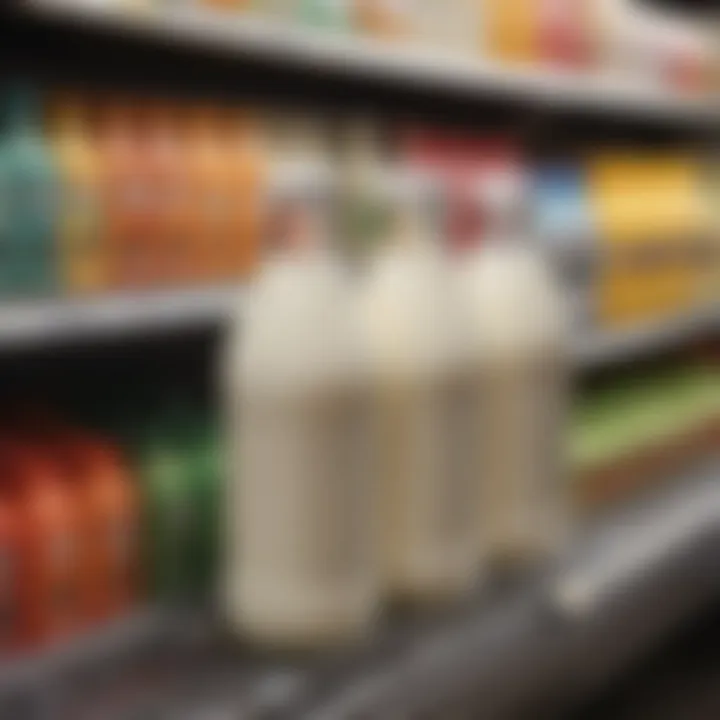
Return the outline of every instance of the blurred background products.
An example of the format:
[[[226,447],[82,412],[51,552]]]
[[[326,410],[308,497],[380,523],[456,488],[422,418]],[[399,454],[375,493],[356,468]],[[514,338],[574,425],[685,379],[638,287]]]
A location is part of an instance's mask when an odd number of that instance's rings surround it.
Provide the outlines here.
[[[199,0],[200,7],[236,12],[239,17],[252,16],[296,26],[330,32],[340,31],[364,35],[397,45],[413,45],[435,55],[464,55],[512,66],[530,66],[552,71],[560,69],[606,75],[619,83],[631,82],[642,88],[659,88],[690,95],[709,94],[717,88],[717,74],[720,63],[710,28],[677,13],[629,0],[453,0],[440,3],[424,0],[325,0],[291,3],[280,0]],[[171,6],[159,6],[162,11],[173,12]]]
[[[247,279],[257,268],[262,254],[261,217],[266,197],[267,168],[277,151],[271,125],[281,111],[146,98],[92,95],[61,90],[48,92],[17,83],[3,92],[5,120],[0,131],[0,183],[6,189],[7,213],[0,231],[5,258],[0,292],[7,296],[102,293],[128,289],[216,285]],[[530,177],[528,243],[547,252],[571,298],[578,325],[586,330],[645,324],[690,312],[717,299],[718,235],[713,207],[717,196],[715,161],[689,148],[617,148],[602,145],[535,156],[519,137],[429,127],[388,125],[379,148],[341,147],[342,126],[353,119],[333,123],[326,136],[328,162],[338,171],[332,185],[340,192],[343,174],[363,165],[363,152],[373,153],[379,166],[397,164],[432,176],[441,189],[440,236],[460,262],[467,249],[483,244],[486,220],[473,198],[477,184],[512,169]],[[335,241],[350,250],[354,231],[347,226]]]
[[[6,111],[0,135],[2,167],[0,171],[7,211],[1,230],[4,259],[1,292],[7,296],[33,296],[59,293],[84,294],[121,289],[192,285],[233,281],[246,276],[256,262],[258,225],[263,158],[250,115],[225,108],[201,109],[152,100],[98,97],[61,93],[45,96],[22,84],[3,93]],[[48,118],[43,130],[43,114]]]
[[[717,367],[703,362],[687,361],[657,363],[641,372],[635,369],[626,370],[610,380],[588,389],[577,401],[570,436],[575,479],[576,497],[583,506],[592,507],[618,500],[646,484],[668,476],[674,468],[680,468],[700,458],[717,452],[718,426],[720,419],[720,374]]]
[[[539,162],[532,173],[532,203],[531,216],[536,226],[537,240],[557,271],[568,294],[568,305],[571,309],[574,327],[580,331],[597,322],[598,274],[603,253],[588,190],[587,172],[582,163],[574,158]]]
[[[253,18],[312,31],[367,36],[396,46],[410,45],[437,56],[455,56],[459,54],[512,67],[523,66],[552,71],[563,70],[606,76],[619,84],[631,83],[643,91],[661,89],[689,96],[709,95],[717,90],[720,59],[711,27],[680,13],[633,0],[447,0],[441,3],[428,0],[202,0],[176,3],[165,0],[110,0],[109,4],[132,11],[142,8],[169,13],[189,7],[222,12],[224,20],[236,16],[238,22]]]
[[[700,250],[711,231],[708,206],[703,200],[698,163],[687,157],[627,153],[621,156],[598,156],[590,165],[590,184],[597,221],[607,246],[601,261],[600,298],[600,314],[604,325],[614,325],[676,313],[699,302],[703,271]]]
[[[216,581],[219,548],[218,505],[221,471],[218,433],[213,423],[192,404],[183,403],[184,414],[177,413],[177,403],[167,395],[155,416],[141,420],[148,412],[138,405],[131,417],[132,431],[89,430],[46,411],[27,406],[4,417],[0,456],[4,478],[0,493],[0,540],[4,567],[2,653],[15,655],[101,628],[103,624],[133,612],[148,604],[167,603],[177,606],[190,600],[202,601]]]

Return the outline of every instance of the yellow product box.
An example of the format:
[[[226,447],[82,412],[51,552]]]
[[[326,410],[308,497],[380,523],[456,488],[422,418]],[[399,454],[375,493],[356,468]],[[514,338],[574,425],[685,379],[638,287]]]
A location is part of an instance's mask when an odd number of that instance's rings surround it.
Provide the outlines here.
[[[654,176],[658,185],[658,215],[663,224],[659,229],[660,235],[668,250],[668,262],[664,272],[659,308],[667,314],[677,314],[693,308],[700,299],[703,272],[700,250],[706,225],[697,164],[690,155],[675,155],[658,158],[655,162]]]
[[[597,223],[601,245],[600,252],[600,279],[598,284],[600,321],[607,326],[634,323],[650,315],[655,301],[657,274],[657,247],[653,236],[656,228],[652,211],[654,188],[646,159],[626,152],[606,152],[591,159],[588,172],[590,197]]]

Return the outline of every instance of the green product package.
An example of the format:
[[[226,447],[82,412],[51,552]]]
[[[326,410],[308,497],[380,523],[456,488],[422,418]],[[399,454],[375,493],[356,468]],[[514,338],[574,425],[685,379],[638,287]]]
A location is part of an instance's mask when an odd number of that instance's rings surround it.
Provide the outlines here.
[[[570,434],[571,455],[576,469],[583,470],[604,465],[645,449],[660,445],[698,429],[704,424],[720,416],[720,372],[693,365],[678,365],[659,369],[643,377],[635,376],[630,380],[624,378],[616,384],[582,398],[576,408]]]

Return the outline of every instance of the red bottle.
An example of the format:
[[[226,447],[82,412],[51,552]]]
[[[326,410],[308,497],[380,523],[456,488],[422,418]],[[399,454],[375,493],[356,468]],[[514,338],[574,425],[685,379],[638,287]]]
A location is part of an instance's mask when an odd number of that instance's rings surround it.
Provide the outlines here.
[[[139,546],[139,506],[136,488],[118,450],[111,445],[86,434],[75,432],[66,432],[58,439],[58,457],[82,517],[82,533],[80,559],[81,567],[81,593],[83,614],[92,621],[103,620],[124,612],[131,607],[137,596]]]
[[[89,433],[74,429],[43,409],[27,407],[15,414],[13,426],[31,438],[56,465],[59,478],[73,503],[78,537],[79,602],[84,622],[97,622],[123,612],[132,604],[136,596],[138,575],[138,514],[139,506],[136,488],[118,449]]]
[[[8,439],[0,442],[0,468],[5,484],[5,495],[12,507],[17,524],[18,553],[21,557],[18,580],[18,595],[22,610],[19,626],[19,633],[25,643],[32,645],[41,644],[68,636],[77,630],[82,621],[80,595],[78,518],[73,499],[56,464],[43,448],[26,440]]]

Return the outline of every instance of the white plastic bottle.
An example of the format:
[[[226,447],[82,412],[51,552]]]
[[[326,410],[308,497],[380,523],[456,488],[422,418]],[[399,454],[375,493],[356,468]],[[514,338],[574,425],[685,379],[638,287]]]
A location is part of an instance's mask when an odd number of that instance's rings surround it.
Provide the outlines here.
[[[473,320],[472,342],[478,395],[476,436],[481,452],[477,476],[479,481],[484,533],[492,561],[512,564],[524,562],[560,549],[571,525],[564,462],[566,439],[565,411],[568,380],[567,327],[569,322],[562,292],[538,248],[533,246],[524,226],[525,181],[520,171],[512,170],[482,180],[477,189],[479,202],[486,221],[487,236],[460,269],[460,284]]]
[[[359,299],[366,347],[375,386],[374,405],[377,439],[376,473],[380,487],[383,552],[387,592],[397,600],[417,604],[433,603],[457,596],[472,586],[482,561],[478,537],[480,520],[469,460],[472,442],[468,413],[472,408],[470,375],[462,353],[464,330],[461,304],[455,295],[438,230],[438,193],[427,179],[404,170],[388,170],[384,183],[376,179],[375,186],[389,204],[390,220],[368,266]]]
[[[317,150],[316,131],[298,122],[289,121],[290,132],[274,139],[286,150],[271,169],[269,207],[272,241],[276,241],[250,288],[228,350],[231,441],[237,448],[228,497],[226,607],[231,626],[241,633],[270,646],[301,647],[339,643],[361,637],[370,629],[377,612],[379,581],[374,546],[372,480],[364,466],[367,456],[364,410],[367,398],[349,284],[331,250],[329,226],[331,177]]]

